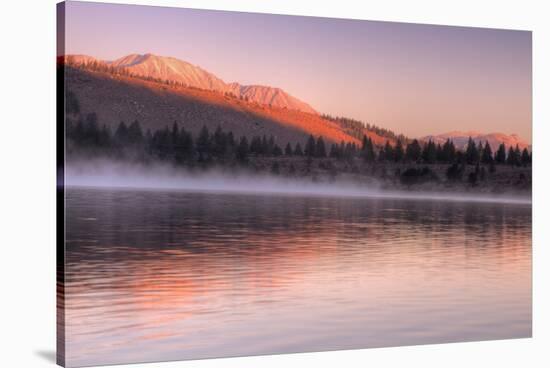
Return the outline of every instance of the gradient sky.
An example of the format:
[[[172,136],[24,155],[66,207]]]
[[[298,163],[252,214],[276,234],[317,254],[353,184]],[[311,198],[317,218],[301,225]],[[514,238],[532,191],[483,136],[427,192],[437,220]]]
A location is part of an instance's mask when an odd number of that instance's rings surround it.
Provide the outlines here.
[[[532,130],[531,93],[532,83],[531,32],[322,18],[184,9],[176,8],[77,2],[70,1],[66,9],[66,52],[70,54],[87,54],[101,59],[112,60],[131,53],[150,53],[178,58],[199,66],[228,82],[236,81],[245,84],[261,84],[279,87],[309,104],[320,112],[360,119],[414,137],[457,130],[468,131],[515,133],[530,143]]]

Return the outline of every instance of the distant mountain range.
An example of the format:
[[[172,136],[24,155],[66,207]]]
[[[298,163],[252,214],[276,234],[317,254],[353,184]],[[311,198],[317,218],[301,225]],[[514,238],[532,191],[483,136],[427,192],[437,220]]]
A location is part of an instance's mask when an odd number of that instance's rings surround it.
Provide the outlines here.
[[[67,59],[72,63],[79,64],[99,63],[111,66],[115,68],[124,68],[130,73],[137,76],[154,78],[169,81],[179,82],[187,86],[233,94],[239,98],[265,105],[316,114],[318,113],[308,104],[292,96],[280,88],[258,85],[242,85],[238,83],[226,83],[215,75],[187,62],[171,57],[158,56],[153,54],[131,54],[112,61],[99,60],[87,55],[68,55]]]
[[[518,145],[520,149],[526,148],[531,149],[531,145],[527,142],[521,139],[518,135],[514,134],[509,135],[501,133],[483,133],[475,131],[468,131],[464,132],[460,131],[455,131],[437,135],[430,135],[420,138],[425,141],[432,140],[437,144],[438,143],[443,144],[448,138],[454,143],[457,148],[464,149],[467,145],[470,136],[476,143],[480,142],[483,144],[488,141],[494,152],[500,144],[504,143],[506,147],[514,146]]]

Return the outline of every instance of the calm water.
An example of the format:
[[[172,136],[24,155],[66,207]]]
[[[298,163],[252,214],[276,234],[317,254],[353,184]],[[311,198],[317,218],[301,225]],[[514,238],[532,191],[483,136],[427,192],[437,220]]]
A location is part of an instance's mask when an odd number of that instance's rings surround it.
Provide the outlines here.
[[[326,350],[525,337],[531,336],[531,205],[516,205],[403,200],[317,198],[86,189],[67,190],[66,353],[68,366]]]

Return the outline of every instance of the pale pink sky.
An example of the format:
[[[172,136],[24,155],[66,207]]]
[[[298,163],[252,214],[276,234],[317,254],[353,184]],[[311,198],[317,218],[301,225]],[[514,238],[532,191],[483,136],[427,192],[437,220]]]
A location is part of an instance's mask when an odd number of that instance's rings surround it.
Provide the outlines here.
[[[414,137],[456,130],[469,131],[515,133],[531,143],[532,97],[531,32],[322,18],[197,10],[174,8],[77,2],[68,1],[66,13],[66,53],[87,54],[103,59],[110,60],[132,53],[151,53],[178,58],[200,66],[228,82],[236,81],[245,84],[262,84],[280,87],[311,105],[320,112],[360,119]]]

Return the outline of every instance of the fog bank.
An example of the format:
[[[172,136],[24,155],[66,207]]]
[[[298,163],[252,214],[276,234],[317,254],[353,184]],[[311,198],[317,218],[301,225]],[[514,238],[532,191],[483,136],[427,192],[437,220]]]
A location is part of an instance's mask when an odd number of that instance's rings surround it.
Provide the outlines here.
[[[198,192],[237,193],[235,194],[316,196],[366,198],[388,198],[410,200],[433,200],[466,202],[499,203],[531,205],[531,195],[496,195],[484,193],[409,191],[386,190],[379,184],[366,184],[342,181],[330,182],[316,182],[303,178],[291,178],[272,175],[253,173],[237,169],[231,170],[189,170],[182,168],[175,168],[169,165],[132,165],[102,161],[70,164],[65,168],[65,186],[70,187],[125,188],[160,190],[172,190]]]

